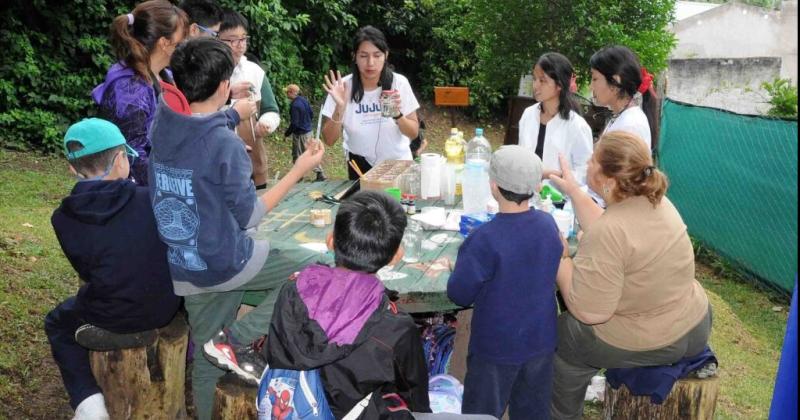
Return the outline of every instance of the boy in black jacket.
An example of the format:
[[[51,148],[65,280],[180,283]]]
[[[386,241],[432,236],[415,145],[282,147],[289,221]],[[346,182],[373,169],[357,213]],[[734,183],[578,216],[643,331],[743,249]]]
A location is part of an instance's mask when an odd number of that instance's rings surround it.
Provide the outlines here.
[[[298,370],[320,369],[327,400],[336,418],[341,418],[363,399],[369,401],[362,419],[395,418],[413,418],[410,412],[430,412],[428,393],[428,375],[420,336],[410,315],[398,312],[387,296],[383,284],[374,274],[383,266],[398,261],[402,256],[400,245],[406,224],[406,217],[399,203],[384,193],[363,190],[342,203],[337,213],[333,233],[327,237],[328,248],[334,249],[336,268],[313,264],[301,272],[295,281],[283,286],[274,310],[267,342],[267,359],[270,367]],[[398,394],[409,410],[389,412],[388,406],[397,404],[397,399],[386,398],[387,394]]]
[[[54,212],[51,220],[62,250],[83,282],[76,295],[67,299],[50,312],[45,319],[45,328],[54,358],[59,368],[77,419],[109,419],[104,399],[90,368],[88,350],[75,341],[91,342],[101,336],[122,348],[146,344],[155,335],[137,333],[165,326],[173,318],[181,301],[174,293],[166,259],[166,246],[159,240],[147,187],[138,187],[128,179],[130,157],[138,156],[127,144],[119,129],[113,123],[92,117],[69,127],[64,139],[64,152],[78,181],[69,195]]]

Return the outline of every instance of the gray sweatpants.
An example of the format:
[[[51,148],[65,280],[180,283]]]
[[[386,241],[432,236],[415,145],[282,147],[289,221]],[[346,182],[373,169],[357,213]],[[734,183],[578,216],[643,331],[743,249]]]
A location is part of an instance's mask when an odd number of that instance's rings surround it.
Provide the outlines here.
[[[606,343],[595,336],[593,327],[582,323],[568,313],[560,314],[558,321],[558,347],[554,363],[555,373],[551,405],[551,416],[553,420],[570,419],[578,419],[582,417],[585,392],[593,376],[602,368],[628,368],[671,364],[685,357],[698,354],[704,350],[710,334],[713,316],[710,305],[707,314],[699,324],[674,343],[663,348],[649,351],[630,351],[617,348]]]
[[[305,152],[306,146],[306,142],[312,137],[310,131],[309,133],[299,134],[292,134],[291,136],[293,145],[292,150],[292,159],[294,163],[299,156]],[[313,172],[320,174],[324,174],[321,164],[313,168]]]

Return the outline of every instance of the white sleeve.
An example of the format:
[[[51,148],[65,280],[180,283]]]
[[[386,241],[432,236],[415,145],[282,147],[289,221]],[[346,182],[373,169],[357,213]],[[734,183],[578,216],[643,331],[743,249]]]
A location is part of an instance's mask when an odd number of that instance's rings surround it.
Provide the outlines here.
[[[593,153],[593,142],[591,129],[584,119],[576,114],[570,123],[571,129],[570,135],[572,143],[570,161],[574,176],[580,185],[586,185],[586,173],[588,166],[588,161],[591,157]]]
[[[529,149],[535,151],[536,144],[538,140],[538,134],[539,124],[536,120],[534,109],[533,109],[536,105],[526,108],[519,120],[518,127],[518,145]]]
[[[395,77],[397,78],[397,87],[400,93],[401,105],[401,112],[403,115],[407,115],[417,110],[420,106],[407,79],[403,76],[395,73]]]
[[[332,115],[335,109],[336,105],[330,94],[328,94],[321,110],[321,115],[326,116],[324,117],[330,118]]]

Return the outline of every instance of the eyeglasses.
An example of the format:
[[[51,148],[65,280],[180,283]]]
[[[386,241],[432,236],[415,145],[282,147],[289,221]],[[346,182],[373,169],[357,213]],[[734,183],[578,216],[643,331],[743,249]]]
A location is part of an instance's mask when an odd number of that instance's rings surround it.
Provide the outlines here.
[[[200,29],[203,33],[207,34],[213,38],[218,38],[218,32],[212,30],[201,25],[195,23],[195,24],[199,30]]]
[[[240,46],[248,44],[249,40],[250,40],[250,36],[244,36],[246,37],[235,39],[224,39],[220,38],[221,41],[226,43],[227,44],[232,47],[240,47]]]

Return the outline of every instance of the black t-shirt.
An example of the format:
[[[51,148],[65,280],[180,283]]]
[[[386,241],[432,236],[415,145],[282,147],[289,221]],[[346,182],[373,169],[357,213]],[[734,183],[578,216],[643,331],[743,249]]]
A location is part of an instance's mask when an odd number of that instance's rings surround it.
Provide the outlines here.
[[[546,128],[546,124],[542,124],[540,123],[538,135],[537,144],[535,151],[535,154],[539,156],[541,160],[543,158],[543,151],[545,138]]]

